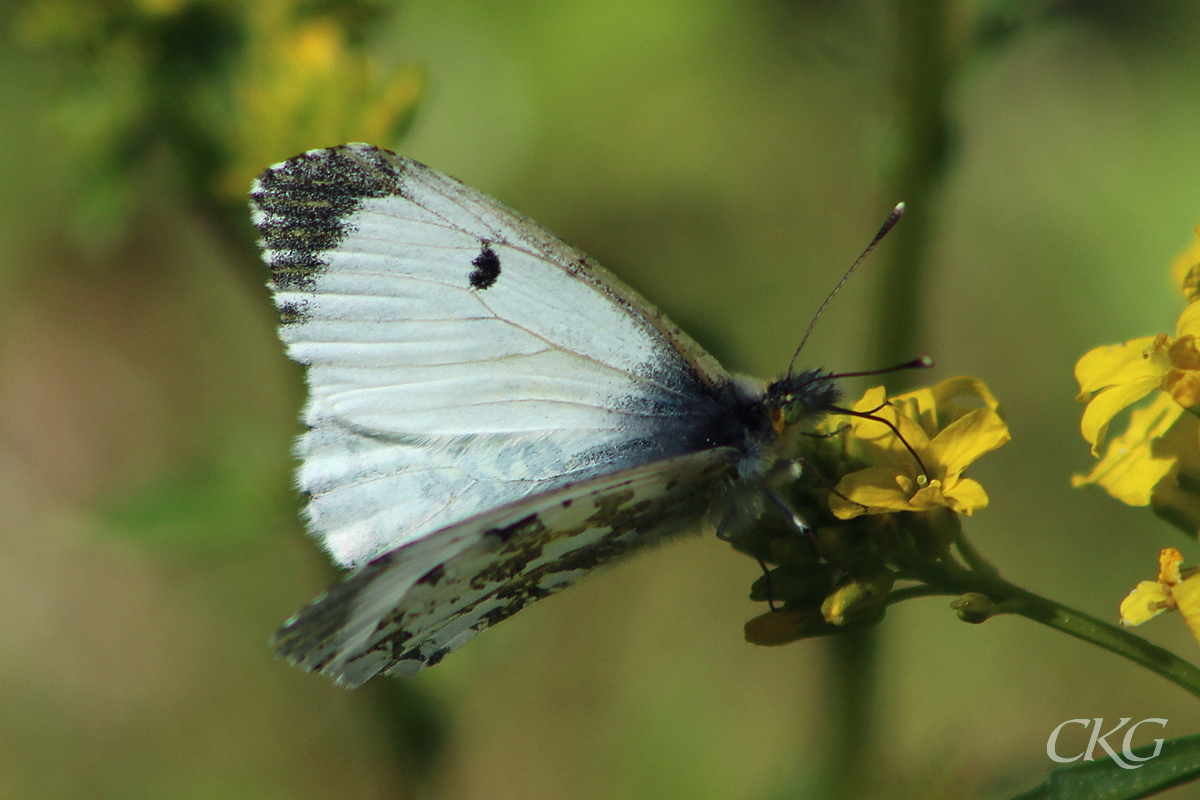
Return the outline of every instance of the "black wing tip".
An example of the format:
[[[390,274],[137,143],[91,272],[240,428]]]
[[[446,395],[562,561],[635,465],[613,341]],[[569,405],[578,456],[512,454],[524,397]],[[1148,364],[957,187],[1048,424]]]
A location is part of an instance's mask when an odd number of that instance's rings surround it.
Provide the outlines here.
[[[315,148],[269,166],[253,181],[250,194],[253,201],[265,192],[269,192],[277,186],[279,181],[297,175],[310,175],[340,169],[347,160],[378,164],[398,161],[402,163],[408,160],[393,151],[364,142],[353,142],[326,148]]]
[[[357,199],[384,195],[397,190],[397,181],[414,161],[390,150],[362,142],[310,150],[270,166],[253,181],[249,194],[257,226],[260,214],[269,214],[272,197],[281,193],[304,193],[307,198],[340,197],[347,196]]]
[[[253,183],[250,194],[252,220],[259,233],[264,260],[272,273],[271,287],[276,291],[308,291],[327,266],[327,253],[335,249],[353,229],[347,219],[368,199],[403,193],[403,178],[409,167],[408,160],[390,151],[362,142],[312,150],[269,167]],[[296,321],[284,316],[284,324]]]

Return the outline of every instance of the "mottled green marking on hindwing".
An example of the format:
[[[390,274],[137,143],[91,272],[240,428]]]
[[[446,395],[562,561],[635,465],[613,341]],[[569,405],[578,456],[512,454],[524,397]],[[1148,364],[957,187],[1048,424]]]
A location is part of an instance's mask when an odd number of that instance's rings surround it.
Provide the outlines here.
[[[439,631],[464,616],[479,615],[470,628],[481,631],[517,613],[531,603],[553,594],[569,585],[573,580],[554,582],[555,575],[590,572],[663,535],[697,523],[701,509],[697,496],[707,494],[713,485],[704,479],[719,471],[711,469],[689,484],[692,489],[657,494],[638,501],[635,489],[629,488],[592,497],[594,512],[579,524],[567,527],[553,527],[545,523],[546,512],[531,515],[510,526],[488,533],[504,541],[495,553],[496,562],[470,579],[471,590],[487,593],[447,616],[434,630],[427,631],[416,646],[404,647],[412,637],[393,634],[387,641],[395,660],[420,660],[430,664],[441,655],[437,649],[430,653],[426,648]],[[594,540],[571,549],[554,559],[532,567],[548,547],[599,529],[608,530]],[[479,606],[493,605],[497,600],[502,602],[485,612]]]

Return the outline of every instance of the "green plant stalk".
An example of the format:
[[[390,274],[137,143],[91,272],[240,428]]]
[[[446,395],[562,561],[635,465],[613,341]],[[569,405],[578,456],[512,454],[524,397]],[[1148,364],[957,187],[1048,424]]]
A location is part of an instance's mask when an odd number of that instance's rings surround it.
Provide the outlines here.
[[[929,562],[912,559],[903,564],[906,572],[919,579],[925,585],[896,590],[908,594],[897,597],[896,601],[929,594],[959,595],[971,592],[986,595],[995,605],[992,615],[1013,614],[1024,617],[1105,649],[1144,667],[1177,685],[1194,696],[1200,699],[1200,668],[1168,651],[1124,629],[1017,586],[1000,577],[998,573],[961,534],[955,545],[971,568],[965,568],[952,561]]]
[[[1012,613],[1058,630],[1112,652],[1144,667],[1179,686],[1200,699],[1200,668],[1166,650],[1118,626],[1106,622],[1011,584],[998,577],[985,578],[973,582],[980,584],[978,590],[991,597],[999,593],[1004,599],[1000,613]]]
[[[900,149],[892,201],[903,200],[908,204],[906,217],[892,234],[891,259],[884,269],[874,314],[876,363],[882,367],[913,358],[919,345],[925,258],[933,222],[931,206],[947,162],[948,96],[953,60],[950,55],[949,36],[950,0],[898,0],[894,7],[897,30],[898,115],[900,124]],[[826,765],[828,796],[832,800],[868,796],[873,776],[866,767],[876,761],[869,756],[874,738],[873,701],[878,680],[879,633],[872,629],[844,637],[833,637],[830,643],[830,687],[835,716]]]
[[[875,627],[829,638],[827,690],[829,694],[830,716],[827,724],[829,748],[825,763],[825,797],[835,800],[846,800],[868,796],[872,777],[865,765],[872,763],[871,755],[875,725],[874,715],[879,643],[879,632]]]
[[[888,251],[890,256],[882,274],[873,319],[875,324],[876,360],[881,367],[913,358],[922,338],[920,301],[924,294],[927,250],[933,229],[935,196],[950,159],[948,101],[955,60],[951,51],[949,29],[952,3],[948,0],[898,0],[894,7],[898,29],[898,113],[900,149],[889,202],[904,201],[907,206],[905,218],[892,233]],[[899,373],[889,379],[889,388],[895,388],[906,377]]]
[[[1200,669],[1170,652],[1120,628],[1027,591],[1018,589],[1011,612],[1056,629],[1122,656],[1156,673],[1200,699]]]

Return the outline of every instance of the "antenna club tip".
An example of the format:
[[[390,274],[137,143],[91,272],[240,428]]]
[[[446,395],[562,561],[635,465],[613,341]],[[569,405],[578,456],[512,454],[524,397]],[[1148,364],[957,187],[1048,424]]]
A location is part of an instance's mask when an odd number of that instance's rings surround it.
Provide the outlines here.
[[[936,365],[934,361],[929,355],[923,355],[914,361],[914,368],[931,368]]]
[[[905,202],[901,201],[896,204],[892,210],[891,215],[897,218],[901,216],[906,212],[907,206]]]

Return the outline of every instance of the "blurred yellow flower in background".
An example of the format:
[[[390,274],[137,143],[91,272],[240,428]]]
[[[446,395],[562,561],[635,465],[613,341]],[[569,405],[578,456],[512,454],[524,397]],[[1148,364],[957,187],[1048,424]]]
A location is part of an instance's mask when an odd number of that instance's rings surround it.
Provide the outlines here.
[[[1200,296],[1200,238],[1176,259],[1172,267],[1172,279],[1189,303],[1177,320],[1175,338],[1160,334],[1142,337],[1121,344],[1097,347],[1085,354],[1076,364],[1075,375],[1081,389],[1077,400],[1088,404],[1081,421],[1081,434],[1092,446],[1093,455],[1099,455],[1104,445],[1108,426],[1117,414],[1156,390],[1165,391],[1182,409],[1193,410],[1200,406],[1200,305],[1193,302]]]
[[[1081,433],[1092,446],[1093,455],[1104,455],[1087,475],[1073,475],[1073,486],[1098,485],[1118,500],[1132,506],[1151,505],[1156,513],[1193,537],[1200,531],[1200,398],[1200,302],[1200,238],[1172,265],[1171,278],[1189,303],[1178,318],[1175,338],[1162,334],[1135,339],[1119,345],[1102,346],[1089,351],[1078,362],[1074,372],[1081,388],[1077,400],[1088,403],[1081,421]],[[1106,443],[1109,424],[1122,410],[1158,391],[1151,404],[1131,412],[1125,431]]]
[[[1115,498],[1131,506],[1144,506],[1150,504],[1153,488],[1175,470],[1178,456],[1153,445],[1162,439],[1183,414],[1183,409],[1168,394],[1160,394],[1148,408],[1133,410],[1127,430],[1111,441],[1103,457],[1086,476],[1078,474],[1072,477],[1072,485],[1076,487],[1092,484],[1099,485]],[[1191,421],[1190,425],[1194,430],[1197,421]]]
[[[1166,611],[1179,610],[1195,638],[1200,642],[1200,567],[1193,567],[1180,571],[1183,555],[1176,548],[1164,548],[1159,555],[1159,571],[1156,581],[1141,581],[1120,604],[1120,619],[1123,626],[1139,626]]]
[[[231,158],[219,181],[218,193],[240,201],[251,181],[267,165],[310,149],[356,140],[392,147],[412,117],[424,88],[424,71],[411,65],[386,70],[368,49],[351,44],[350,32],[334,17],[305,18],[288,2],[258,4],[248,19],[250,42],[243,65],[236,78],[233,123],[228,132]]]
[[[137,197],[150,193],[145,176],[161,172],[181,179],[187,193],[236,235],[244,235],[245,193],[263,167],[310,149],[359,140],[394,148],[414,115],[424,89],[424,70],[395,60],[372,45],[368,33],[370,22],[388,13],[384,0],[329,0],[317,4],[291,0],[238,3],[227,0],[40,0],[26,3],[14,24],[20,40],[33,49],[69,53],[71,69],[55,114],[79,185],[71,227],[91,246],[120,232]]]
[[[852,416],[849,427],[851,449],[872,466],[843,476],[829,500],[831,510],[839,519],[896,511],[921,511],[943,506],[967,515],[987,506],[988,496],[979,482],[961,476],[967,467],[979,457],[1000,447],[1011,438],[993,395],[980,380],[959,376],[888,400],[882,386],[868,391],[851,409],[875,417]],[[895,431],[881,420],[894,424]]]
[[[1163,390],[1185,410],[1200,407],[1200,348],[1196,339],[1200,334],[1200,304],[1190,304],[1179,317],[1175,339],[1162,334],[1134,339],[1123,344],[1098,347],[1085,354],[1076,365],[1075,375],[1080,387],[1079,401],[1088,403],[1081,421],[1081,434],[1092,446],[1093,455],[1099,455],[1103,447],[1108,426],[1118,413],[1157,390]]]

